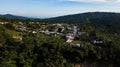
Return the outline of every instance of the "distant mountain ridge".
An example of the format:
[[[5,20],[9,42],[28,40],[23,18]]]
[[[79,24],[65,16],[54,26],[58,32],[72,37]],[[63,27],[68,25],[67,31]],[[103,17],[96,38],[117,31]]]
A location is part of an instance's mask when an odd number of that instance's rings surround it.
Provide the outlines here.
[[[108,12],[88,12],[84,13],[74,14],[61,16],[50,18],[41,19],[44,20],[46,20],[54,22],[62,22],[69,23],[67,22],[74,23],[78,23],[87,21],[91,21],[95,19],[101,19],[105,18],[103,19],[110,18],[114,18],[112,17],[119,19],[120,19],[120,13]],[[0,17],[4,18],[13,19],[40,19],[41,20],[40,18],[32,18],[21,16],[10,14],[3,14],[5,15],[0,15]]]
[[[4,18],[13,19],[19,19],[23,20],[26,19],[30,19],[27,17],[19,16],[10,14],[6,14],[4,15],[0,15],[0,17]]]

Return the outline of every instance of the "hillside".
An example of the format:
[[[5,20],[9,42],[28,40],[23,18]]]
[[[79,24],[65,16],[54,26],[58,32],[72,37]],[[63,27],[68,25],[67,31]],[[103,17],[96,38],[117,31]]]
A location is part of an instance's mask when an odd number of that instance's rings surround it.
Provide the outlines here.
[[[30,19],[27,17],[19,16],[10,14],[6,14],[4,15],[0,15],[0,17],[4,18],[13,19],[22,19],[20,20]]]
[[[47,20],[50,20],[50,21],[56,21],[56,22],[80,23],[80,22],[93,21],[95,22],[94,20],[96,19],[100,19],[96,21],[96,22],[100,22],[101,23],[113,22],[113,20],[111,18],[115,19],[115,20],[120,20],[120,13],[111,13],[111,12],[88,12],[88,13],[80,13],[81,14],[65,15],[66,16],[54,17],[54,18],[49,18]],[[111,19],[112,21],[110,21]],[[116,19],[115,19],[116,18]]]
[[[100,24],[107,26],[109,28],[115,29],[114,30],[114,32],[120,33],[119,28],[120,30],[120,13],[116,13],[104,12],[90,12],[86,13],[76,14],[71,15],[63,16],[53,18],[45,19],[52,22],[56,22],[71,23],[85,23],[83,22],[87,23],[85,22],[97,24],[99,25]]]

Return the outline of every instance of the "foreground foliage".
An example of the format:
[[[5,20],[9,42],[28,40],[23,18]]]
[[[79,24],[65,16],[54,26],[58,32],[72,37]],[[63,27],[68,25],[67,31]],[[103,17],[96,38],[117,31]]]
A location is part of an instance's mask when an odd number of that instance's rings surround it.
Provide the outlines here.
[[[22,32],[15,30],[15,28],[10,25],[6,25],[4,26],[0,25],[0,67],[72,67],[77,63],[94,63],[94,62],[98,64],[100,63],[101,67],[105,65],[109,65],[108,66],[111,64],[115,67],[119,67],[120,65],[120,41],[119,36],[113,35],[113,32],[110,33],[110,30],[108,30],[105,28],[101,26],[96,26],[89,23],[83,24],[81,24],[81,29],[89,33],[91,33],[91,31],[95,30],[97,35],[101,35],[105,40],[105,43],[97,45],[94,45],[86,41],[83,41],[84,45],[82,48],[78,47],[73,47],[69,45],[66,45],[66,44],[63,39],[62,39],[58,37],[50,36],[42,34],[39,33],[35,34],[24,32]],[[22,41],[12,38],[13,35],[23,36],[23,40]],[[102,27],[103,29],[100,28]],[[103,30],[105,29],[106,31]]]

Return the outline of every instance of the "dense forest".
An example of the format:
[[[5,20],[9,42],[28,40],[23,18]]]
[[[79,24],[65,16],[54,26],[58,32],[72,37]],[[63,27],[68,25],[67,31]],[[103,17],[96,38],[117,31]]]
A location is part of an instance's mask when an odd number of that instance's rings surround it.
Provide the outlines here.
[[[83,66],[86,67],[119,67],[120,65],[120,29],[120,22],[119,24],[120,19],[120,15],[115,13],[110,13],[110,15],[102,13],[84,13],[86,14],[81,14],[80,18],[76,15],[74,16],[60,17],[53,19],[46,19],[42,20],[36,19],[32,20],[28,19],[20,20],[22,19],[16,19],[0,18],[0,22],[9,22],[6,24],[0,24],[0,67],[73,67],[78,64],[85,65],[89,65],[89,66]],[[19,22],[23,22],[20,24],[26,25],[26,26],[31,28],[38,29],[42,27],[42,26],[35,23],[39,22],[39,24],[46,23],[49,25],[57,22],[59,23],[61,22],[62,23],[66,22],[67,24],[64,25],[71,26],[76,25],[80,26],[81,30],[82,31],[86,32],[86,37],[90,38],[99,37],[105,42],[101,44],[94,44],[89,42],[89,39],[84,39],[78,37],[76,40],[78,43],[78,41],[84,44],[82,47],[76,47],[68,45],[66,44],[69,44],[65,42],[65,40],[60,37],[58,37],[42,34],[44,33],[38,33],[24,32],[17,29],[16,30],[16,26]],[[16,38],[19,37],[22,36],[22,39],[21,39]],[[33,24],[29,23],[31,22],[35,22]],[[79,18],[82,21],[78,21]],[[52,29],[52,27],[51,27],[48,29]],[[90,65],[88,64],[92,64],[94,65]]]

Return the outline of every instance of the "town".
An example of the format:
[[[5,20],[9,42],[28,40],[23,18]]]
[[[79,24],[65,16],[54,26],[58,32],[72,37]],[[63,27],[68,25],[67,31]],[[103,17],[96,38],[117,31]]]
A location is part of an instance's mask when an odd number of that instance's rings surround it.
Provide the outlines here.
[[[2,57],[0,59],[2,62],[1,64],[6,66],[6,63],[17,65],[26,66],[24,65],[30,64],[31,67],[33,63],[33,67],[39,67],[43,65],[43,64],[49,67],[50,66],[55,67],[57,66],[55,64],[60,65],[65,65],[60,67],[69,67],[69,65],[72,67],[79,67],[83,66],[92,67],[95,65],[95,67],[102,66],[110,65],[114,66],[113,62],[117,58],[119,57],[119,47],[117,47],[115,43],[119,43],[119,39],[117,42],[117,37],[115,37],[116,35],[112,35],[106,34],[107,31],[103,28],[99,28],[99,26],[95,27],[96,26],[90,23],[77,24],[65,23],[58,23],[42,21],[29,21],[23,20],[25,21],[16,20],[12,20],[14,21],[0,21],[0,53]],[[119,64],[119,58],[117,62],[116,64]],[[110,61],[112,57],[113,60],[113,61],[112,61]],[[4,57],[6,57],[6,60],[4,60]],[[115,39],[112,39],[113,37],[114,36]],[[54,65],[54,66],[51,65],[54,63]],[[30,61],[30,62],[28,61],[29,59]],[[58,63],[60,62],[61,64]],[[7,59],[7,63],[6,61]],[[15,60],[15,64],[14,62]]]
[[[101,44],[104,42],[102,37],[97,37],[94,31],[93,31],[89,34],[90,36],[87,35],[87,32],[83,31],[81,31],[81,27],[73,24],[72,25],[64,23],[46,23],[42,22],[44,23],[38,22],[30,22],[26,24],[21,22],[16,22],[18,23],[14,23],[13,22],[12,27],[14,27],[16,31],[22,32],[26,32],[34,34],[38,33],[40,34],[44,34],[48,36],[52,36],[57,37],[64,39],[65,42],[69,45],[76,47],[82,47],[85,45],[81,42],[84,41],[89,42],[94,45]],[[14,39],[18,39],[18,40],[22,41],[22,36],[17,35],[13,36]],[[8,25],[11,23],[7,22],[0,22],[1,25]]]
[[[120,67],[120,8],[120,0],[0,0],[0,67]]]

